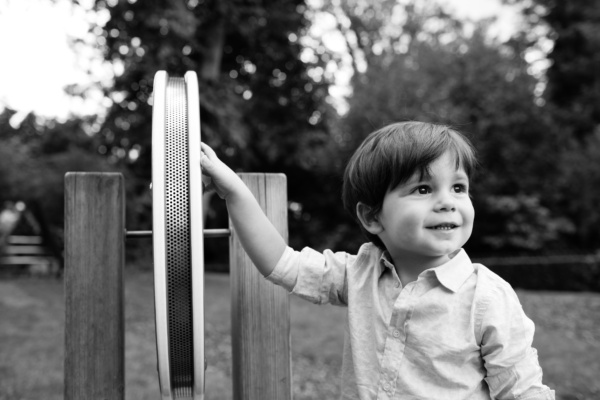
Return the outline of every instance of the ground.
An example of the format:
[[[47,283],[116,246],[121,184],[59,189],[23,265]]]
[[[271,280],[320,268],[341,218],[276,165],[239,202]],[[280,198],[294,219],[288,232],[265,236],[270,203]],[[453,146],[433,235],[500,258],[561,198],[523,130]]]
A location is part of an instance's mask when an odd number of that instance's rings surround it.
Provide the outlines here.
[[[0,400],[12,400],[63,399],[64,322],[64,296],[62,280],[53,278],[19,278],[0,280]],[[600,293],[572,293],[517,291],[526,312],[536,323],[536,335],[534,346],[538,349],[540,362],[544,370],[544,382],[556,390],[558,400],[596,400],[600,398],[600,315]],[[338,380],[341,358],[344,309],[327,306],[319,307],[293,298],[291,303],[294,392],[295,400],[324,399],[336,399],[339,392]],[[151,272],[127,271],[125,280],[126,296],[126,395],[127,400],[158,399],[154,326],[153,281]],[[231,400],[231,353],[229,288],[228,275],[208,274],[206,282],[206,347],[208,363],[207,376],[207,400]]]

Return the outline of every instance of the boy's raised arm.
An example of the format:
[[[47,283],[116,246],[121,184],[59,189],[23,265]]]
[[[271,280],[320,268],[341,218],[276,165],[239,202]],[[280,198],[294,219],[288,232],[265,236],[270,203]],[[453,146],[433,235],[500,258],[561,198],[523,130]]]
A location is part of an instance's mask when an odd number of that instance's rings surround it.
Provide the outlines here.
[[[212,148],[202,142],[201,147],[202,152],[201,163],[203,178],[209,189],[214,188],[219,196],[226,200],[229,216],[245,250],[263,276],[270,275],[287,246],[283,238],[267,218],[253,195],[248,188],[236,174],[218,158]]]

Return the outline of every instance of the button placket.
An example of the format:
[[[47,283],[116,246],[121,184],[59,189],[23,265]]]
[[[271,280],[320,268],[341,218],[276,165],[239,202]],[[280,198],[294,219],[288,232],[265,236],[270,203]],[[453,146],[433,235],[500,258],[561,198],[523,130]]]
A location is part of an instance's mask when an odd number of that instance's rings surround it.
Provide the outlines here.
[[[397,390],[396,386],[399,372],[398,368],[404,357],[405,335],[403,331],[405,325],[412,313],[412,298],[414,285],[402,286],[401,282],[398,278],[394,283],[394,286],[401,289],[398,296],[394,302],[393,309],[386,341],[381,362],[381,374],[380,378],[378,399],[387,399],[392,397]]]
[[[386,341],[381,362],[379,389],[380,395],[376,398],[381,399],[388,399],[396,390],[396,382],[398,378],[398,368],[402,361],[404,350],[404,345],[402,341],[394,338],[394,333],[392,333],[398,329],[394,329],[389,331]],[[399,332],[401,337],[401,332]]]
[[[383,381],[380,385],[379,396],[378,394],[377,399],[382,399],[380,400],[391,398],[391,396],[393,396],[396,391],[396,383],[397,377],[389,381]]]
[[[389,395],[390,396],[392,396],[396,391],[396,384],[397,376],[393,379],[389,381],[385,381],[382,386],[383,391]]]

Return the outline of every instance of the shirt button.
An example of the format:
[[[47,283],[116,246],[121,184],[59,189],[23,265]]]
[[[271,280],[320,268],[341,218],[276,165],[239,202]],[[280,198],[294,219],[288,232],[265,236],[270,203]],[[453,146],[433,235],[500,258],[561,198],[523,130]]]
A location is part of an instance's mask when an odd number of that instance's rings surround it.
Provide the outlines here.
[[[392,386],[388,383],[384,383],[383,387],[384,391],[388,392],[389,390],[390,392],[391,387]]]
[[[400,332],[399,330],[395,330],[393,331],[393,335],[395,338],[399,338],[400,336]]]
[[[398,280],[395,284],[395,287],[398,288],[399,288],[401,284]]]

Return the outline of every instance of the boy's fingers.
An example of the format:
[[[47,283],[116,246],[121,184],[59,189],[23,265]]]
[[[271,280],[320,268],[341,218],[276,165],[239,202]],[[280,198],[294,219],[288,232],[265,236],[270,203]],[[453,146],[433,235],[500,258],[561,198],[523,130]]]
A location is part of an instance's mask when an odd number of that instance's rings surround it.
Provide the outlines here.
[[[218,191],[216,187],[213,183],[211,178],[204,176],[202,178],[203,185],[204,183],[203,189],[205,193],[207,193],[214,192],[218,194]]]
[[[207,168],[209,163],[211,163],[210,160],[206,154],[207,153],[201,152],[200,163],[203,168]]]
[[[215,175],[219,175],[219,170],[222,166],[222,162],[221,162],[212,148],[201,141],[201,153],[200,164],[202,172],[202,181],[205,187],[205,192],[215,191],[220,197],[224,199],[225,195],[222,190],[220,190],[213,179]]]
[[[212,184],[212,180],[209,176],[203,175],[202,174],[201,179],[204,185],[208,188]]]
[[[202,142],[201,143],[201,150],[210,158],[216,157],[216,154],[212,148],[206,144]]]
[[[204,152],[201,153],[200,163],[202,171],[208,173],[212,172],[214,165],[209,155]]]

